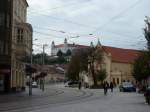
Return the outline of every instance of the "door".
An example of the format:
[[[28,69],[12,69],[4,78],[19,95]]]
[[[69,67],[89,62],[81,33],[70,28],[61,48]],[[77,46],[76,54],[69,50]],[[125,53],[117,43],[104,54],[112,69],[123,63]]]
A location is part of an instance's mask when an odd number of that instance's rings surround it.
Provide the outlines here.
[[[9,92],[10,90],[10,75],[9,74],[5,74],[4,81],[4,90],[5,92]]]
[[[0,73],[0,92],[4,92],[4,75],[1,75]]]

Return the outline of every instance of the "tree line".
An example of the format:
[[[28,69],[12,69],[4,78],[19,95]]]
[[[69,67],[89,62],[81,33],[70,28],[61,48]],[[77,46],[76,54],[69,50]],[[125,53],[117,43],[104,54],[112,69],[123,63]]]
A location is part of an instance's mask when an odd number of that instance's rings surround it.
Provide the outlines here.
[[[106,70],[101,68],[100,70],[96,69],[95,68],[95,63],[98,62],[98,64],[101,64],[103,60],[103,52],[101,48],[97,48],[97,47],[98,46],[94,47],[95,46],[83,49],[77,49],[72,56],[69,64],[68,69],[66,74],[69,80],[73,80],[77,81],[80,80],[79,74],[81,73],[79,72],[87,71],[85,72],[90,72],[92,76],[94,84],[93,86],[97,87],[98,85],[98,81],[104,82],[103,81],[106,77],[107,76],[106,71]]]
[[[147,45],[146,50],[141,51],[141,54],[140,55],[135,61],[133,69],[133,75],[135,79],[139,82],[144,81],[142,80],[147,80],[150,76],[150,19],[148,18],[145,20],[146,26],[144,29],[144,34],[145,38],[147,41]]]

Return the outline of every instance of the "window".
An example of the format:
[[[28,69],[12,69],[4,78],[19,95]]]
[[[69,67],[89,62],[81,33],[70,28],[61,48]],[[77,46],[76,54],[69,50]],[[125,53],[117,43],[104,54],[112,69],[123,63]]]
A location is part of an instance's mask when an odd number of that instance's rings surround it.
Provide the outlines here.
[[[8,49],[8,45],[9,44],[5,43],[5,54],[7,55],[9,51]]]
[[[117,83],[115,81],[115,78],[113,78],[113,83]]]
[[[118,77],[117,80],[117,84],[121,83],[120,82]]]
[[[4,52],[4,42],[0,40],[0,54],[3,54]]]
[[[11,16],[7,15],[7,26],[9,29],[10,25],[10,17]]]
[[[18,29],[17,32],[17,43],[23,43],[23,29]]]
[[[4,21],[5,17],[3,13],[0,13],[0,26],[4,26]]]

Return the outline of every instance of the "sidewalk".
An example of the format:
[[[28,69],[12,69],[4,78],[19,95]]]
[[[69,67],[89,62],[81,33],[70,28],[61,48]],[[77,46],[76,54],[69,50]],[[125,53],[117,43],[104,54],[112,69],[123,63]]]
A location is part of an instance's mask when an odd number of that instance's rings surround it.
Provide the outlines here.
[[[29,96],[29,92],[28,87],[25,92],[21,92],[6,94],[0,94],[0,103],[4,103],[16,101],[25,100],[32,100],[37,98],[41,98],[56,94],[58,91],[59,90],[55,90],[50,88],[45,88],[45,91],[43,91],[38,88],[33,88],[32,91],[32,96]]]

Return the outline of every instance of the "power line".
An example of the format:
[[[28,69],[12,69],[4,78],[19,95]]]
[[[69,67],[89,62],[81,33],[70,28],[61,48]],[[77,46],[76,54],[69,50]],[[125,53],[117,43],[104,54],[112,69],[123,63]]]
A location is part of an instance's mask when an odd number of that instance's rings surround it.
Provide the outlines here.
[[[34,15],[35,13],[39,15],[41,15],[45,17],[51,18],[51,19],[63,21],[68,23],[72,24],[86,28],[87,28],[90,29],[88,28],[92,29],[96,29],[97,27],[92,26],[84,24],[83,24],[69,20],[68,19],[60,18],[52,16],[45,14],[37,12],[33,12]]]
[[[67,32],[63,30],[58,30],[50,28],[39,27],[33,26],[38,29],[48,30],[61,33],[62,34],[72,34],[77,36],[70,36],[71,38],[84,37],[91,35],[94,35],[92,34],[81,34],[75,33]],[[128,37],[132,37],[133,39],[134,36],[126,34],[119,34],[121,33],[110,31],[106,31],[109,33],[114,34],[119,36]],[[51,36],[50,34],[45,34],[44,32],[44,35]],[[38,32],[38,33],[42,33],[43,34],[42,32]]]
[[[54,37],[59,38],[61,38],[55,35],[45,33],[37,31],[34,31],[34,33],[41,34],[42,35]]]
[[[109,20],[107,20],[109,21],[105,23],[100,27],[99,28],[88,25],[83,24],[79,23],[69,20],[61,18],[55,17],[41,13],[37,12],[33,12],[35,15],[35,13],[41,15],[46,16],[44,17],[49,17],[53,19],[61,20],[62,21],[71,23],[79,26],[86,27],[87,29],[87,27],[91,29],[95,29],[95,31],[93,33],[97,32],[96,31],[105,27],[112,21],[113,21],[118,18],[123,14],[127,12],[128,10],[133,8],[139,3],[144,0],[139,0],[124,10],[122,11],[118,14],[113,17]]]
[[[118,18],[124,13],[128,11],[130,9],[135,7],[138,3],[142,1],[143,0],[138,0],[138,1],[126,9],[122,11],[118,14],[112,18],[107,22],[103,24],[100,28],[104,28],[105,27],[112,21]],[[99,28],[93,27],[92,27],[89,25],[82,24],[78,23],[68,20],[64,19],[51,16],[47,15],[44,14],[44,16],[53,18],[54,19],[62,20],[63,21],[72,23],[77,25],[86,27],[87,29],[87,27],[92,29],[96,29],[95,32],[98,30],[99,30]],[[35,32],[46,36],[51,36],[55,37],[60,38],[60,37],[53,35],[40,32]],[[63,33],[63,32],[57,30],[51,29],[49,29],[49,30],[58,32]],[[124,35],[112,32],[114,33],[114,34],[122,36],[126,36],[128,35]],[[82,35],[76,34],[80,36],[86,36],[90,34],[86,34]],[[111,31],[110,33],[112,33]]]
[[[144,0],[137,0],[135,3],[130,6],[119,13],[111,18],[112,19],[107,20],[109,21],[105,23],[98,28],[92,33],[94,33],[101,29],[101,30],[108,25],[109,25],[109,23],[117,19],[122,15],[128,11],[129,10],[133,8],[139,4],[139,3],[143,1]]]
[[[67,32],[63,30],[58,30],[50,28],[42,27],[32,26],[37,29],[48,30],[55,32],[57,32],[63,34],[69,34],[79,36],[87,36],[87,34],[82,34],[70,32]]]
[[[51,10],[50,11],[62,8],[66,7],[64,8],[72,6],[81,5],[80,3],[76,2],[71,2],[71,3],[59,6],[54,7],[49,9],[45,9],[47,10]],[[84,3],[90,2],[92,0],[86,0]],[[46,10],[41,10],[41,11],[45,11]],[[30,13],[30,10],[29,11]]]

